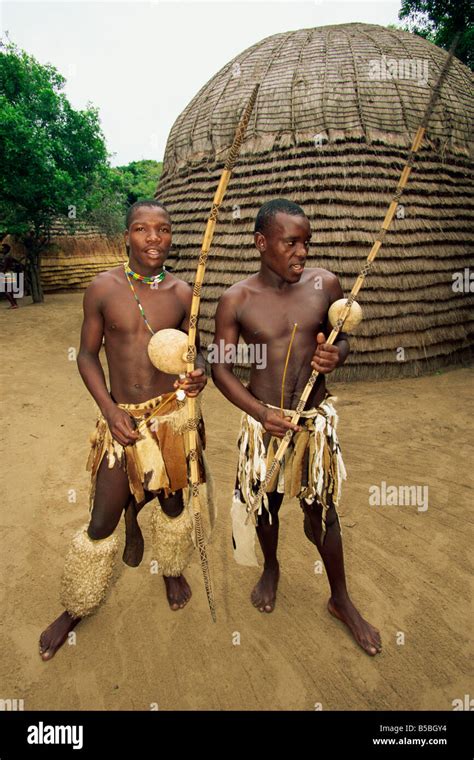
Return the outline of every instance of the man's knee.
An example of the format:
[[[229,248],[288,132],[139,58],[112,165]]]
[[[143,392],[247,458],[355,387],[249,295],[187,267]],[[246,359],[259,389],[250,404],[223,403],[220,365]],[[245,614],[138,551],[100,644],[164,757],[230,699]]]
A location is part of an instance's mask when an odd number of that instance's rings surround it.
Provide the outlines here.
[[[264,507],[262,508],[262,512],[257,518],[257,527],[259,527],[270,524],[270,516],[271,518],[271,524],[278,524],[278,515],[284,496],[284,494],[275,491],[273,492],[267,493],[268,501],[268,510]]]
[[[320,523],[322,519],[323,505],[316,499],[308,505],[305,500],[301,500],[302,507],[305,514],[307,514],[309,518]],[[326,513],[325,523],[327,529],[329,528],[338,522],[338,518],[335,506],[331,504]]]
[[[336,510],[334,506],[332,505],[329,509],[326,514],[326,530],[334,525],[338,524],[338,518]]]
[[[274,491],[267,494],[268,498],[270,511],[277,513],[283,501],[284,494],[276,491]]]
[[[97,517],[93,517],[90,522],[87,531],[88,536],[93,540],[100,540],[108,537],[114,532],[116,525],[105,519]]]
[[[172,517],[176,517],[180,515],[183,510],[184,506],[182,495],[182,491],[178,491],[171,494],[167,497],[161,496],[159,499],[161,507],[167,516]]]

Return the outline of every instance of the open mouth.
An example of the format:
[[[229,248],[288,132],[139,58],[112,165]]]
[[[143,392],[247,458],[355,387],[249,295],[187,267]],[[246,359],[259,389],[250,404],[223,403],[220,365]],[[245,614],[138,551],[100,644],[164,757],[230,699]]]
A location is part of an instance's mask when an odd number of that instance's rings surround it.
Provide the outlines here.
[[[304,264],[303,264],[297,263],[299,264],[292,264],[290,267],[292,270],[298,273],[299,273],[303,272],[304,268]]]

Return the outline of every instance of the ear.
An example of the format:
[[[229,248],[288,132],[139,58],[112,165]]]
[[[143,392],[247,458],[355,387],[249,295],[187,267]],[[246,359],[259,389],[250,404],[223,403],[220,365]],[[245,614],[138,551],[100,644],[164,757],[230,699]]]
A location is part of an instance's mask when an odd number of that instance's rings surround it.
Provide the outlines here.
[[[254,239],[255,245],[258,251],[261,252],[265,251],[266,247],[266,242],[265,237],[262,233],[258,232],[257,231],[254,235]]]
[[[124,237],[125,245],[128,246],[129,244],[129,234],[128,230],[125,230],[124,233]]]

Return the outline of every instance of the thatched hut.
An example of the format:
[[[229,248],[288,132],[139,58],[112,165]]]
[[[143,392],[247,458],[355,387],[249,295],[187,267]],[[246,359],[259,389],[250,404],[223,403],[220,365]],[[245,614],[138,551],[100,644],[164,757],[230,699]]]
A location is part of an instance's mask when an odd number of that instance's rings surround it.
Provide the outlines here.
[[[73,235],[70,228],[60,220],[56,220],[52,226],[50,242],[41,256],[41,279],[44,292],[79,290],[85,289],[96,275],[120,264],[126,260],[126,252],[123,235],[106,235],[96,226],[78,221],[74,225]],[[10,244],[12,255],[24,263],[26,259],[26,249],[20,240],[14,236],[8,235],[1,241]]]
[[[399,177],[401,167],[447,53],[420,37],[370,24],[357,23],[288,32],[268,37],[232,59],[202,88],[176,120],[169,135],[162,174],[156,194],[171,210],[174,232],[174,261],[178,275],[191,282],[210,203],[238,120],[256,80],[262,83],[242,151],[220,213],[204,286],[200,324],[205,344],[211,341],[216,301],[227,286],[257,270],[260,262],[253,244],[253,223],[260,204],[273,197],[287,197],[302,205],[311,221],[314,241],[309,264],[336,271],[347,294],[373,241]],[[470,238],[472,234],[472,149],[473,83],[471,70],[455,59],[432,118],[427,139],[419,153],[398,214],[359,299],[366,315],[351,343],[353,351],[347,366],[337,373],[340,378],[388,377],[420,373],[470,360],[472,347],[473,296],[467,288]],[[463,274],[464,289],[458,286]]]

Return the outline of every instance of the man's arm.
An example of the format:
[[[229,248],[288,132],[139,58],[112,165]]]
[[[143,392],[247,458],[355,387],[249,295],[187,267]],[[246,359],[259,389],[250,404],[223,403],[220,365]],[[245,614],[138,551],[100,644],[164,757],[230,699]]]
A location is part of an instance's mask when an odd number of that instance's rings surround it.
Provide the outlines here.
[[[104,322],[100,306],[100,299],[102,287],[98,281],[94,280],[86,290],[83,301],[83,321],[81,331],[80,346],[77,363],[80,374],[86,386],[104,415],[114,403],[111,398],[107,388],[104,373],[99,358],[99,354],[104,332]]]
[[[279,437],[283,436],[288,429],[299,431],[300,427],[289,422],[257,400],[233,373],[233,362],[218,361],[225,358],[227,351],[224,351],[224,356],[219,356],[219,348],[223,345],[227,350],[227,346],[237,346],[240,333],[240,328],[236,311],[236,297],[233,293],[225,292],[219,301],[215,318],[215,329],[214,344],[218,350],[216,360],[211,362],[211,370],[214,383],[230,402],[260,422],[268,432]]]
[[[80,347],[77,359],[77,363],[80,374],[87,388],[95,400],[108,424],[114,438],[124,446],[134,442],[140,436],[133,428],[129,415],[115,404],[111,397],[107,388],[104,374],[99,357],[104,331],[104,321],[101,309],[101,299],[103,291],[103,284],[98,280],[94,280],[87,289],[84,296],[83,305],[84,316],[81,332]]]
[[[349,354],[350,350],[348,335],[342,331],[338,335],[334,343],[330,345],[326,343],[326,339],[332,330],[327,319],[326,330],[326,335],[322,332],[318,333],[317,338],[317,347],[311,363],[312,367],[322,374],[326,374],[343,365]],[[340,299],[345,298],[339,281],[336,275],[331,275],[328,285],[328,289],[330,301],[330,305]]]

